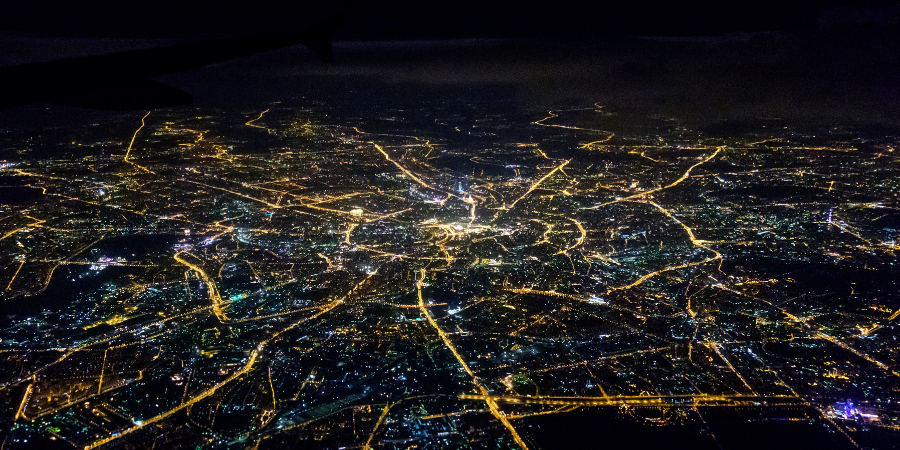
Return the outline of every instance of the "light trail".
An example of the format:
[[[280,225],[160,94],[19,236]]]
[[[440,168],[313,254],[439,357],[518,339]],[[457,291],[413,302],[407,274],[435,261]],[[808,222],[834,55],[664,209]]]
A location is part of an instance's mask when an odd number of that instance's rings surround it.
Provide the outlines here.
[[[438,227],[443,230],[445,234],[443,238],[433,243],[434,245],[438,246],[439,250],[445,255],[444,259],[446,260],[448,266],[452,263],[453,259],[449,252],[444,244],[453,237],[453,233],[452,228],[446,225],[439,225]]]
[[[311,205],[297,205],[298,207],[311,209],[341,215],[348,217],[357,217],[356,215],[348,211],[339,210],[337,209],[327,208]],[[371,217],[372,215],[368,213],[359,214],[359,217]]]
[[[470,218],[469,224],[471,225],[475,220],[476,218],[476,214],[475,216],[477,202],[471,197],[473,196],[469,196],[462,200],[466,203],[470,205],[470,214],[469,218]]]
[[[322,203],[326,203],[338,200],[344,199],[361,195],[370,194],[374,193],[374,191],[363,191],[361,192],[354,192],[337,196],[327,198],[307,203],[303,203],[299,206],[308,206],[317,205]],[[310,197],[301,197],[305,200]],[[279,193],[283,191],[278,191],[272,190]]]
[[[636,154],[644,158],[652,161],[658,163],[662,162],[661,161],[648,156],[646,156],[645,152],[630,151],[627,153],[632,154]]]
[[[352,193],[301,204],[295,206],[303,208],[308,208],[321,211],[347,216],[351,218],[362,218],[366,219],[365,222],[373,222],[397,215],[412,210],[410,208],[380,215],[369,213],[362,213],[358,214],[350,211],[346,211],[330,208],[321,207],[317,205],[351,197],[374,193],[372,192],[355,192],[357,193]]]
[[[544,411],[521,414],[510,415],[509,418],[514,419],[519,419],[542,415],[558,414],[563,413],[572,412],[580,408],[580,405],[564,405],[554,410],[548,411]]]
[[[8,237],[18,232],[23,230],[27,230],[30,226],[24,226],[26,227],[21,227],[10,231],[5,234],[2,236],[0,236],[0,240],[6,239]]]
[[[894,249],[896,247],[889,245],[877,243],[874,243],[870,240],[865,238],[858,233],[850,229],[854,227],[852,227],[833,220],[827,223],[835,226],[843,232],[851,235],[857,238],[870,245],[879,246],[883,246],[890,249]],[[837,217],[836,213],[834,217]]]
[[[680,269],[699,265],[716,260],[718,258],[709,258],[704,260],[696,262],[669,266],[663,268],[644,275],[634,282],[629,284],[610,288],[607,292],[609,292],[634,288],[649,279],[666,272]]]
[[[587,235],[587,232],[580,222],[573,218],[565,217],[568,220],[572,222],[576,225],[579,230],[581,234],[577,240],[574,244],[563,249],[556,253],[557,255],[562,254],[567,254],[571,250],[583,244],[584,241]]]
[[[552,111],[548,111],[548,117],[532,122],[532,124],[540,126],[567,129],[587,131],[602,133],[609,133],[609,132],[602,130],[593,129],[578,127],[561,125],[547,124],[542,123],[545,121],[560,116]],[[583,108],[581,109],[567,110],[569,111],[586,110],[591,108]],[[599,112],[597,109],[593,111]],[[598,107],[595,105],[596,108],[602,108]]]
[[[103,378],[105,370],[105,362],[107,357],[108,349],[104,351],[104,354],[101,366],[101,370],[98,383],[98,389],[97,393],[98,395],[102,392],[102,388]]]
[[[900,377],[900,372],[894,370],[889,366],[875,359],[864,353],[857,350],[834,337],[822,333],[818,333],[817,337],[824,339],[837,345],[874,364],[884,371],[897,377]]]
[[[306,311],[320,308],[319,307],[312,307],[307,307],[301,308],[275,313],[247,318],[234,321],[235,324],[240,323],[260,320],[287,315],[293,314],[299,312]]]
[[[628,357],[650,353],[654,353],[666,350],[671,350],[673,346],[663,346],[654,348],[604,356],[589,360],[585,360],[567,364],[559,364],[542,369],[530,370],[529,373],[545,373],[584,365],[587,369],[588,364],[593,364],[610,359],[626,358]],[[609,397],[599,384],[598,386],[603,394],[605,399]]]
[[[459,353],[447,335],[434,319],[427,308],[422,295],[422,289],[426,273],[426,269],[421,269],[421,278],[416,282],[419,305],[419,309],[438,334],[446,346],[456,358],[463,369],[471,378],[473,383],[481,393],[480,399],[486,402],[491,412],[510,432],[514,440],[523,450],[528,450],[527,446],[503,412],[500,411],[496,402],[471,369]]]
[[[404,259],[407,257],[400,254],[394,254],[389,252],[385,252],[372,247],[373,246],[368,246],[361,244],[356,244],[356,247],[363,250],[374,253],[378,256],[375,257],[388,257]]]
[[[615,135],[614,133],[608,131],[593,129],[570,126],[547,124],[543,123],[544,121],[560,116],[552,111],[548,111],[548,116],[542,119],[532,122],[533,125],[556,128],[577,130],[594,132],[599,133],[603,133],[607,135],[604,139],[599,140],[580,145],[579,147],[588,150],[592,150],[594,146],[607,142],[612,139]],[[598,106],[595,102],[593,111],[598,112],[602,109],[602,106]],[[592,108],[583,108],[578,110],[587,110]],[[576,110],[568,110],[572,112]]]
[[[53,275],[56,269],[63,263],[67,261],[71,258],[80,254],[104,239],[102,236],[94,241],[76,250],[63,260],[59,261],[53,266],[48,274],[46,279],[42,287],[37,291],[31,293],[28,295],[34,295],[39,294],[43,292],[48,288]]]
[[[260,285],[263,286],[263,291],[264,289],[265,283],[258,273],[249,260],[244,261],[251,270],[254,276]],[[224,263],[223,266],[224,268]]]
[[[145,119],[149,116],[152,110],[144,115],[141,120],[141,126],[135,131],[127,149],[126,153],[123,159],[123,161],[141,169],[142,170],[148,173],[152,172],[145,167],[132,162],[128,159],[137,135],[145,126]]]
[[[465,409],[465,410],[446,413],[435,414],[417,417],[416,419],[421,420],[430,420],[438,418],[452,417],[467,414],[471,414],[473,413],[478,414],[486,412],[491,412],[484,410],[471,410]]]
[[[250,371],[267,344],[278,339],[285,333],[308,321],[316,318],[332,310],[339,305],[363,284],[375,274],[373,273],[352,288],[345,296],[330,303],[317,313],[313,315],[299,320],[277,332],[259,343],[251,352],[246,364],[240,369],[225,379],[200,393],[176,407],[148,419],[139,424],[93,442],[85,446],[83,450],[90,450],[106,444],[147,426],[165,419],[207,398],[232,381]]]
[[[675,222],[683,227],[693,245],[711,252],[715,255],[702,261],[671,266],[646,274],[633,283],[627,285],[611,288],[609,291],[629,289],[641,284],[648,279],[665,272],[694,266],[717,260],[720,262],[719,267],[719,271],[721,271],[721,265],[723,261],[723,257],[721,253],[704,245],[705,241],[697,240],[693,233],[693,230],[675,217],[666,209],[654,202],[650,201],[634,201],[637,203],[642,203],[652,205]]]
[[[383,410],[376,423],[365,444],[363,448],[365,450],[371,450],[371,444],[375,436],[377,431],[387,415],[390,409],[393,405],[390,403],[388,403]]]
[[[422,180],[410,171],[400,164],[392,159],[388,153],[380,146],[374,142],[370,142],[385,158],[389,162],[396,166],[404,174],[412,179],[417,183],[429,189],[444,193],[456,198],[460,198],[456,195],[430,185]]]
[[[533,191],[556,172],[561,169],[568,164],[572,160],[567,160],[563,162],[563,163],[556,167],[547,174],[541,178],[536,182],[521,196],[517,199],[510,205],[505,209],[509,210],[513,208],[518,202]]]
[[[282,208],[282,207],[262,199],[257,198],[235,191],[228,189],[210,185],[190,180],[184,179],[179,180],[185,182],[194,184],[208,188],[230,193],[234,195],[261,203],[262,203],[269,207],[274,209],[278,209]]]
[[[662,273],[674,270],[695,266],[718,260],[719,262],[719,271],[721,271],[721,266],[724,259],[721,253],[705,245],[705,241],[696,239],[692,229],[672,215],[671,212],[654,202],[650,201],[643,201],[629,200],[636,203],[641,203],[650,205],[656,208],[669,218],[681,226],[687,234],[689,239],[693,245],[708,251],[714,254],[714,256],[700,261],[670,266],[646,274],[634,282],[626,285],[610,288],[607,292],[626,289],[630,289],[639,285],[645,281]]]
[[[245,125],[262,129],[264,129],[268,131],[267,127],[260,126],[252,123],[255,122],[261,119],[270,109],[266,109],[259,114],[259,116],[245,123]]]
[[[84,449],[89,450],[106,444],[147,426],[165,419],[198,402],[207,398],[212,395],[223,386],[246,373],[250,370],[258,357],[260,347],[252,351],[247,363],[240,369],[222,381],[203,391],[182,404],[156,416],[150,418],[130,428],[127,428],[119,432],[86,445]]]
[[[511,288],[507,287],[502,290],[520,294],[541,295],[561,298],[583,303],[594,304],[588,299],[575,295],[562,293],[555,291],[548,291],[525,288]],[[674,266],[646,275],[637,281],[629,285],[621,286],[608,289],[604,294],[608,294],[613,291],[631,288],[664,271],[674,269]],[[666,316],[657,314],[649,314],[645,312],[641,312],[631,309],[613,305],[609,303],[603,303],[604,306],[617,310],[624,311],[642,317],[650,316],[661,317],[674,317],[681,313]],[[617,326],[621,326],[646,335],[655,337],[666,342],[670,342],[669,340],[637,329],[620,323],[613,323]],[[606,320],[601,317],[595,316],[601,319]],[[701,264],[702,262],[693,264]]]
[[[138,267],[143,267],[145,268],[157,266],[150,264],[142,264],[123,262],[110,262],[88,261],[71,261],[47,260],[41,259],[43,260],[34,260],[31,262],[37,262],[54,263],[60,265],[86,265],[109,266]]]
[[[24,410],[30,397],[32,393],[33,387],[33,382],[27,386],[27,387],[15,416],[14,417],[14,422],[21,418],[26,419],[28,418],[24,414]]]
[[[539,223],[547,228],[542,235],[542,239],[532,245],[539,245],[545,243],[550,243],[549,238],[554,226],[552,223],[547,223],[542,221],[538,219],[533,219],[531,220]]]
[[[10,290],[13,283],[25,262],[24,258],[22,261],[21,259],[19,266],[10,280],[5,290],[9,291]],[[900,312],[900,310],[897,311]]]
[[[85,340],[77,347],[67,349],[29,350],[16,350],[25,352],[40,351],[65,351],[65,353],[56,360],[41,367],[15,381],[0,386],[0,390],[6,389],[10,386],[14,386],[29,378],[33,378],[39,373],[46,369],[63,361],[76,352],[83,351],[88,347],[108,342],[130,332],[125,330],[117,330],[109,334],[102,338]],[[210,309],[210,305],[191,310],[153,322],[144,325],[144,328],[159,325],[172,320],[188,316]],[[106,350],[123,348],[132,345],[141,343],[137,341],[110,347]]]
[[[697,405],[722,406],[758,406],[761,401],[766,401],[768,406],[785,406],[801,404],[805,401],[796,395],[770,395],[766,396],[735,394],[710,395],[704,394],[686,395],[650,395],[594,397],[590,396],[576,397],[546,396],[541,395],[531,396],[495,396],[489,397],[497,402],[516,404],[568,405],[577,406],[598,406],[621,405],[682,407],[691,408]],[[462,394],[457,397],[466,400],[484,400],[484,396],[466,394]]]
[[[596,252],[590,255],[587,255],[588,258],[595,258],[608,265],[617,265],[621,266],[621,263],[609,257],[612,253],[605,255]]]
[[[331,260],[326,256],[321,253],[317,253],[317,256],[323,258],[328,265],[328,270],[331,271],[335,270],[335,267]]]
[[[548,291],[538,290],[526,288],[506,288],[505,290],[516,293],[523,294],[529,294],[542,295],[568,299],[581,302],[586,301],[582,298],[574,295],[561,293],[554,291]]]
[[[758,395],[755,390],[751,387],[745,379],[735,368],[720,350],[718,344],[714,342],[706,341],[705,345],[713,350],[726,364],[730,369],[740,380],[749,391],[754,395]]]
[[[690,177],[691,171],[697,167],[711,160],[719,154],[724,148],[724,146],[720,147],[717,147],[716,151],[701,161],[689,167],[683,175],[671,183],[667,185],[659,187],[643,192],[589,207],[585,207],[581,209],[596,209],[605,206],[625,201],[629,201],[650,195],[657,192],[676,186],[685,180]]]
[[[707,241],[697,240],[692,229],[678,219],[667,209],[652,201],[638,202],[640,203],[645,203],[653,206],[673,221],[682,226],[682,227],[688,235],[689,239],[694,246],[701,248],[713,253],[715,255],[715,259],[723,259],[721,253],[703,244]]]
[[[271,370],[271,366],[269,366],[268,369],[268,378],[270,391],[272,395],[273,407],[273,411],[277,409],[277,402],[275,394],[275,392],[272,381]]]
[[[899,315],[900,317],[900,308],[898,308],[887,320],[888,322],[892,321],[898,317]]]
[[[593,150],[595,146],[599,146],[599,144],[602,144],[612,139],[616,135],[613,133],[604,131],[604,133],[608,133],[607,137],[603,139],[586,143],[579,146],[581,148],[589,150]]]
[[[228,321],[228,319],[223,310],[223,301],[213,281],[202,268],[186,260],[180,256],[183,252],[179,252],[173,257],[176,261],[184,265],[198,273],[203,281],[207,286],[210,298],[212,302],[212,309],[215,315],[220,322],[224,323]]]
[[[367,219],[366,222],[373,222],[381,220],[395,216],[412,210],[412,208],[408,208],[401,210],[384,214],[379,216],[371,215],[366,215],[372,218]]]
[[[782,313],[792,321],[799,324],[806,325],[808,319],[801,318],[788,312],[783,308],[776,305],[769,301],[726,286],[722,283],[720,283],[714,278],[712,279],[718,283],[711,286],[713,287],[747,297],[766,304]]]
[[[900,372],[862,352],[857,350],[838,339],[832,336],[819,332],[812,336],[813,339],[823,339],[833,343],[851,352],[876,366],[887,373],[895,376],[900,377]],[[714,287],[748,297],[767,304],[781,312],[792,321],[805,326],[809,326],[808,322],[809,318],[800,318],[788,312],[783,308],[773,304],[767,300],[730,288],[718,282]]]
[[[45,369],[50,367],[64,360],[79,349],[70,349],[65,352],[61,357],[54,361],[45,365],[33,371],[25,376],[21,376],[17,381],[8,383],[0,387],[0,391],[10,386],[14,386],[29,378],[35,378],[37,374]]]
[[[3,240],[16,233],[24,230],[28,231],[27,230],[32,227],[40,227],[42,223],[46,222],[46,220],[37,219],[28,215],[23,213],[22,215],[27,218],[34,221],[32,224],[12,230],[6,233],[2,236],[0,236],[0,240]],[[45,192],[46,195],[46,188],[42,188]]]

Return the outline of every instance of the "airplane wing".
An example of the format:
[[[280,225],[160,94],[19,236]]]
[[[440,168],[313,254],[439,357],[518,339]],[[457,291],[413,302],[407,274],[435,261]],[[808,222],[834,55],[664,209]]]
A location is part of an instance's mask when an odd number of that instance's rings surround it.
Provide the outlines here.
[[[67,105],[99,109],[126,110],[148,109],[192,103],[192,95],[174,88],[151,80],[151,78],[303,43],[325,62],[333,62],[331,36],[339,20],[335,19],[302,32],[288,35],[246,36],[84,57],[4,67],[0,67],[0,110],[37,102],[48,101]]]

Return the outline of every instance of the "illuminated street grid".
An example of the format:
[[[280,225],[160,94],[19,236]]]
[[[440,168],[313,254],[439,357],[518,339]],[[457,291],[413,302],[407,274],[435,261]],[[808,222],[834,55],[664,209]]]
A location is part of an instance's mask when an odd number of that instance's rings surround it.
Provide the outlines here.
[[[25,191],[26,200],[6,202],[0,211],[0,287],[4,304],[0,349],[5,447],[50,440],[82,448],[212,448],[553,448],[533,432],[544,417],[611,408],[619,419],[644,426],[695,426],[700,443],[724,442],[710,417],[717,410],[758,411],[757,418],[821,424],[845,448],[879,446],[870,436],[900,431],[900,346],[898,336],[900,138],[843,127],[804,130],[769,120],[729,137],[687,129],[671,119],[645,116],[632,126],[607,127],[618,115],[599,106],[507,116],[474,111],[475,120],[427,108],[353,120],[329,117],[324,106],[303,109],[275,104],[239,114],[200,110],[166,110],[116,116],[121,133],[86,132],[96,123],[68,133],[91,141],[5,138],[0,185]]]

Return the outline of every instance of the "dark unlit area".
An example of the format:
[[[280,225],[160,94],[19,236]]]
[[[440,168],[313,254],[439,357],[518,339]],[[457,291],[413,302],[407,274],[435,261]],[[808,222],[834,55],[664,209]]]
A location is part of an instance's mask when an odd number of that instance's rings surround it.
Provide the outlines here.
[[[335,47],[335,65],[320,64],[305,48],[290,48],[166,77],[165,81],[195,94],[198,102],[272,101],[302,95],[342,98],[352,95],[353,101],[365,104],[369,96],[382,102],[385,93],[399,91],[401,97],[433,89],[465,91],[477,87],[515,94],[510,98],[532,109],[597,104],[666,115],[699,124],[729,119],[783,118],[795,120],[897,125],[900,111],[900,84],[897,80],[900,42],[896,34],[854,29],[826,33],[798,34],[764,32],[693,38],[612,38],[601,41],[478,40],[392,43],[338,43]]]

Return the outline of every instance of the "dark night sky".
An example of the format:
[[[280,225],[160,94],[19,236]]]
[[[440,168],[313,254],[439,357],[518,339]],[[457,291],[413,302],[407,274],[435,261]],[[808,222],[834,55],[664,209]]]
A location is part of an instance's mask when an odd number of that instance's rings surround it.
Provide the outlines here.
[[[118,0],[34,0],[5,3],[0,21],[0,30],[37,35],[111,37],[179,37],[206,34],[252,33],[280,31],[288,32],[335,14],[347,15],[347,19],[337,37],[350,40],[390,40],[522,37],[545,38],[588,38],[613,35],[712,35],[731,32],[768,30],[791,31],[815,29],[824,13],[844,10],[840,15],[851,16],[867,8],[884,8],[898,3],[884,0],[838,0],[684,1],[627,0],[583,2],[577,6],[571,2],[471,1],[372,2],[340,0],[308,1],[258,0],[239,2],[224,2],[217,0],[140,0],[125,2]]]
[[[275,100],[295,84],[305,89],[337,89],[316,84],[323,80],[364,80],[385,89],[431,86],[489,85],[512,89],[527,106],[540,107],[599,102],[615,106],[645,108],[695,121],[771,116],[806,119],[871,122],[900,126],[900,32],[900,1],[831,0],[714,2],[641,0],[594,2],[585,6],[554,2],[539,3],[474,1],[401,3],[379,3],[341,0],[314,2],[256,0],[233,4],[207,0],[80,1],[37,0],[4,4],[0,22],[0,66],[137,48],[227,35],[294,32],[338,14],[347,16],[336,32],[336,64],[329,66],[316,62],[305,50],[290,48],[164,77],[159,80],[193,93],[199,103],[216,104],[239,97],[250,103]],[[667,37],[650,40],[636,37]]]

